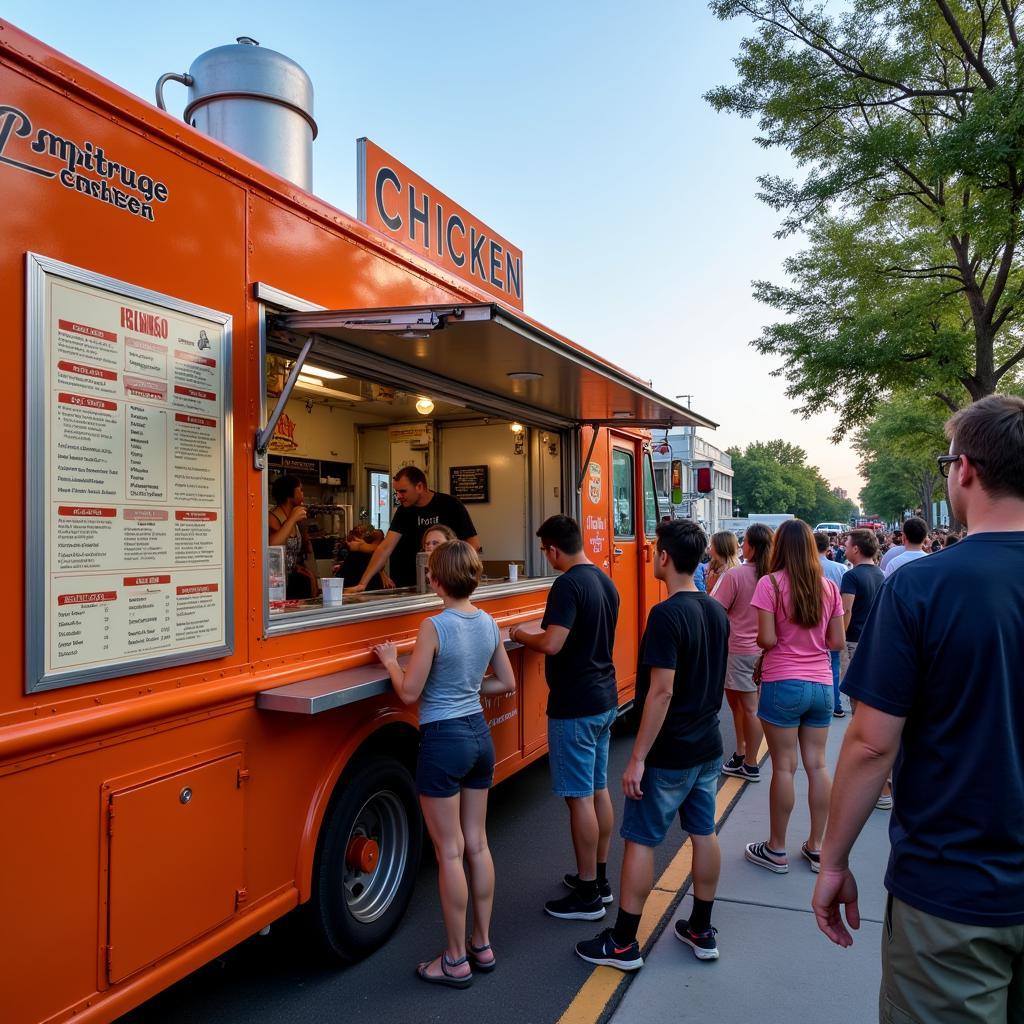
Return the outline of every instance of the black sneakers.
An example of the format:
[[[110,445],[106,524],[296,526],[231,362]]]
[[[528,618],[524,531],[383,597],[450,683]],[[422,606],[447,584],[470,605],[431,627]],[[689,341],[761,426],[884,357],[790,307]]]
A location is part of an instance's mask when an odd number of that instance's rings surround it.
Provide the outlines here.
[[[734,752],[734,753],[728,760],[724,762],[721,769],[724,774],[732,774],[742,767],[744,760],[744,756]]]
[[[606,910],[600,894],[590,902],[586,902],[582,899],[577,891],[573,891],[563,898],[546,902],[544,908],[545,912],[551,916],[562,919],[597,920],[605,916]]]
[[[674,930],[676,937],[681,941],[690,946],[697,958],[701,960],[714,960],[720,958],[716,939],[717,929],[712,927],[703,932],[695,932],[690,929],[688,920],[680,920],[675,923]]]
[[[575,947],[576,954],[584,960],[593,964],[614,967],[624,971],[635,971],[644,965],[638,944],[635,940],[623,947],[618,946],[613,937],[613,928],[608,928],[592,939],[578,942]]]
[[[604,904],[609,904],[613,902],[614,898],[611,887],[610,882],[606,880],[598,883],[598,888],[601,899]],[[563,885],[569,889],[574,891],[579,888],[580,882],[578,874],[571,874],[567,873],[563,878]]]
[[[728,776],[738,778],[748,782],[759,783],[761,778],[758,765],[747,765],[741,757],[739,766],[732,766],[732,759],[724,764],[721,769],[722,773]]]

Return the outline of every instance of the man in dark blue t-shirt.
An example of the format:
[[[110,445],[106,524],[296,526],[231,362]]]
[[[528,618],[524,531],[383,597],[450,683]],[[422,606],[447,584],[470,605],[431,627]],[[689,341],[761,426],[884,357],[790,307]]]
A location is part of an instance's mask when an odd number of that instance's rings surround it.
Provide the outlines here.
[[[586,557],[579,525],[568,516],[556,515],[544,521],[537,533],[549,564],[560,573],[549,593],[539,633],[517,626],[510,630],[509,638],[545,655],[545,675],[549,690],[547,709],[549,750],[554,792],[566,800],[578,872],[564,876],[563,882],[571,891],[567,896],[546,902],[544,911],[557,918],[595,920],[604,917],[612,895],[606,872],[608,850],[615,816],[607,786],[607,767],[611,727],[617,715],[618,695],[613,658],[613,645],[620,599],[612,580]]]
[[[853,942],[838,908],[844,904],[849,927],[859,927],[856,883],[848,868],[848,855],[894,762],[890,860],[884,883],[889,892],[882,954],[880,1020],[983,1022],[1021,1020],[1024,1015],[1024,543],[1024,398],[990,395],[956,414],[947,425],[951,454],[938,458],[953,514],[969,528],[963,543],[905,565],[887,580],[876,597],[842,688],[859,703],[837,765],[830,814],[813,905],[820,929],[839,946]]]

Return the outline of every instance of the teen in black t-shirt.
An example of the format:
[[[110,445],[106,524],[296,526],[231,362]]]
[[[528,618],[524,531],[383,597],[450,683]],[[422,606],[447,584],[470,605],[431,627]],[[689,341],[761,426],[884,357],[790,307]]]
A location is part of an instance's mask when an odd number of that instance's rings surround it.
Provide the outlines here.
[[[646,764],[656,767],[678,769],[691,767],[722,756],[723,750],[718,714],[723,700],[729,627],[727,615],[719,603],[697,591],[680,591],[651,609],[640,646],[636,690],[636,706],[641,715],[649,693],[652,668],[665,668],[674,670],[672,698],[662,726],[646,758]]]
[[[564,882],[572,890],[568,896],[545,903],[545,912],[557,918],[595,920],[605,916],[604,903],[613,900],[606,874],[607,853],[615,815],[607,787],[607,765],[611,727],[617,714],[618,697],[612,654],[619,603],[618,593],[609,577],[586,559],[579,525],[572,518],[559,514],[546,520],[537,532],[549,565],[563,574],[553,583],[539,633],[513,626],[509,638],[545,655],[545,672],[549,687],[548,738],[553,791],[567,800],[578,873],[565,875]]]
[[[594,564],[587,562],[573,566],[555,580],[549,593],[541,628],[546,630],[549,625],[564,627],[570,631],[559,651],[545,658],[545,675],[549,690],[547,712],[548,718],[571,719],[596,715],[617,707],[618,696],[612,652],[619,605],[619,595],[611,579]]]
[[[641,715],[637,736],[622,781],[626,798],[620,835],[625,839],[619,913],[614,927],[576,946],[577,955],[590,962],[632,971],[643,965],[636,936],[654,869],[654,848],[661,844],[676,813],[692,844],[693,908],[689,919],[675,923],[676,937],[688,945],[699,959],[718,959],[716,932],[710,923],[717,884],[720,856],[715,828],[715,802],[723,750],[717,714],[722,704],[728,653],[729,621],[723,606],[695,588],[694,573],[708,544],[701,526],[687,519],[659,524],[654,574],[667,585],[669,597],[651,610],[641,644],[636,699]]]
[[[846,641],[852,645],[858,642],[869,612],[877,594],[885,578],[882,570],[872,563],[862,563],[854,566],[844,574],[840,588],[841,595],[853,595],[853,603],[850,613],[850,621],[846,628]]]

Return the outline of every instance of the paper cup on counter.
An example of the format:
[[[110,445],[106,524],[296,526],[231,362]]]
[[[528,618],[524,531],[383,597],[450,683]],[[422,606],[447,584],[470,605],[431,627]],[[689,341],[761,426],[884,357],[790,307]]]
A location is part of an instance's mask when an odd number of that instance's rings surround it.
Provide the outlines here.
[[[324,606],[336,606],[343,604],[343,597],[344,579],[335,577],[320,578],[321,589]]]
[[[518,582],[518,570],[519,568],[517,563],[508,563],[508,578],[510,582]]]

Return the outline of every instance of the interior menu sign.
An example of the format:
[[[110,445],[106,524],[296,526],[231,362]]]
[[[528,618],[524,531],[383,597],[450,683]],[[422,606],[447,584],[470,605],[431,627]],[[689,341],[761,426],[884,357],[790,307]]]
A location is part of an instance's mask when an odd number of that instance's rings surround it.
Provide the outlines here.
[[[229,383],[230,316],[30,255],[29,392],[29,524],[27,581],[29,649],[27,692],[79,683],[227,654],[231,651]]]

